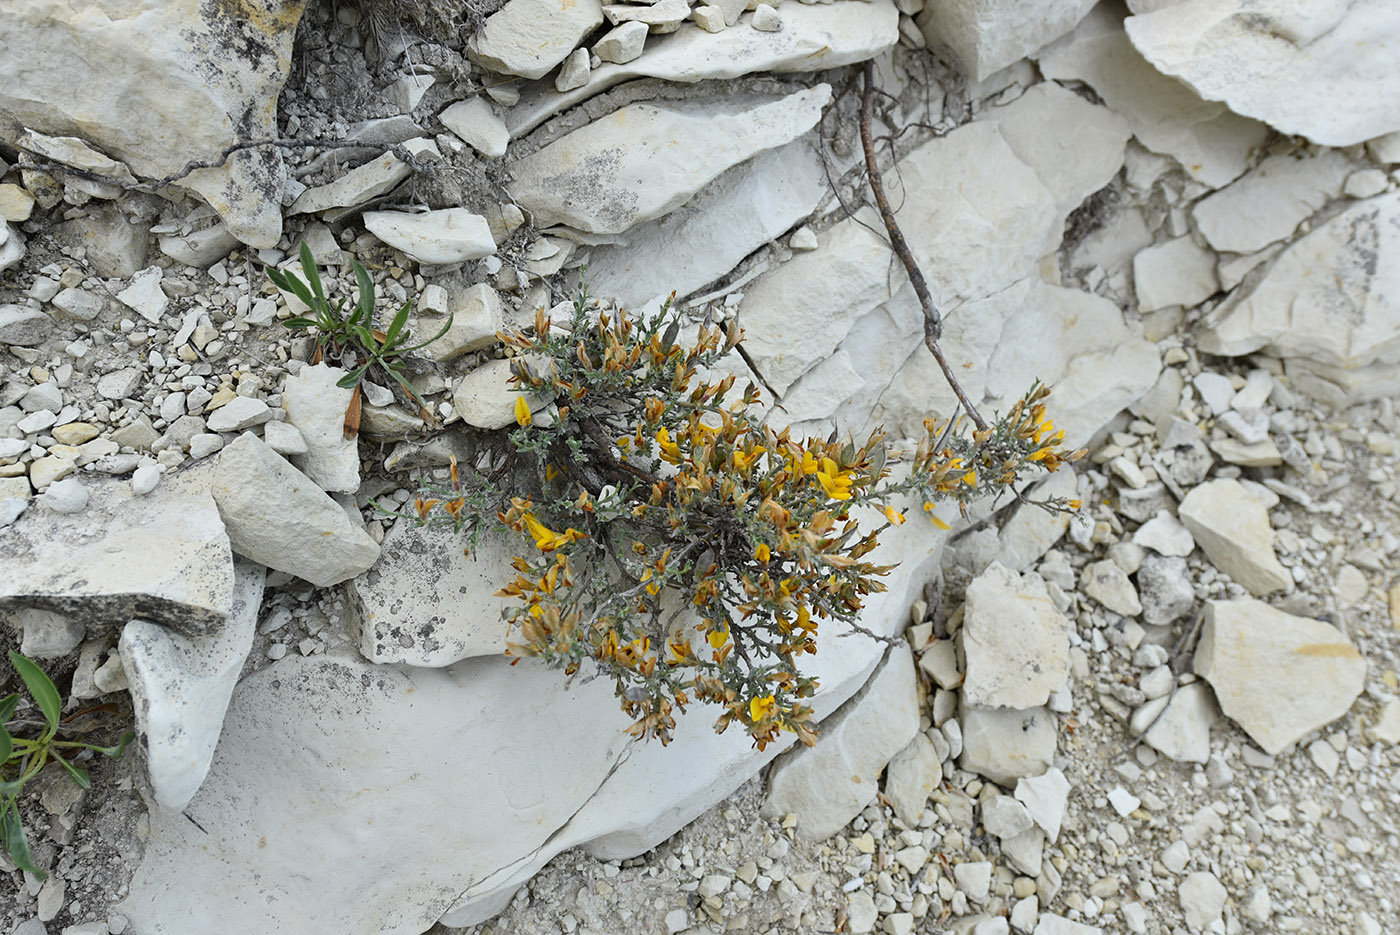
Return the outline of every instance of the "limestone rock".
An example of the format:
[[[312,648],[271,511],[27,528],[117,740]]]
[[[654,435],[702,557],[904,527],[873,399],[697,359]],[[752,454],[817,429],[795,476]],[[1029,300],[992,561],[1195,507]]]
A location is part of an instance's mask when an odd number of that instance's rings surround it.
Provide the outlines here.
[[[1052,764],[1056,743],[1055,717],[1045,707],[1021,710],[972,708],[964,706],[960,716],[965,743],[958,763],[963,769],[985,777],[1003,786],[1013,786],[1018,778],[1036,776],[1045,772]]]
[[[925,5],[917,21],[928,43],[949,45],[962,67],[975,81],[980,81],[1018,60],[1027,56],[1070,31],[1094,5],[1094,0],[945,0]]]
[[[439,264],[457,263],[489,256],[495,253],[496,245],[485,217],[471,213],[463,208],[449,208],[419,213],[395,211],[374,211],[363,214],[364,226],[382,241],[420,263]]]
[[[1153,311],[1171,306],[1193,307],[1212,295],[1219,289],[1216,267],[1216,258],[1211,252],[1200,247],[1188,236],[1181,236],[1142,250],[1134,257],[1133,270],[1138,305],[1141,311]]]
[[[1191,209],[1197,228],[1215,250],[1252,254],[1274,242],[1290,238],[1300,223],[1330,201],[1339,198],[1353,163],[1337,150],[1325,150],[1314,156],[1286,155],[1271,156],[1223,189],[1200,200]]]
[[[213,477],[212,491],[234,552],[272,568],[298,576],[322,588],[350,578],[369,568],[379,556],[379,548],[364,530],[353,525],[343,509],[308,477],[247,432],[222,450]]]
[[[1045,78],[1058,81],[1081,80],[1093,87],[1110,109],[1122,115],[1131,124],[1136,139],[1151,151],[1171,155],[1192,178],[1211,187],[1220,187],[1244,172],[1249,165],[1251,152],[1264,141],[1269,131],[1264,124],[1232,113],[1224,104],[1203,100],[1188,87],[1156,70],[1133,46],[1124,29],[1120,12],[1102,3],[1083,18],[1073,32],[1040,51],[1037,58]]]
[[[1327,146],[1349,146],[1400,129],[1400,102],[1391,91],[1400,85],[1400,62],[1394,51],[1400,40],[1400,12],[1386,0],[1357,0],[1351,3],[1280,2],[1258,17],[1247,0],[1189,0],[1126,19],[1125,27],[1134,45],[1162,72],[1178,79],[1206,99],[1226,102],[1234,112],[1260,119],[1285,134],[1300,135]]]
[[[1143,739],[1152,747],[1168,757],[1179,762],[1206,763],[1210,755],[1209,731],[1218,718],[1218,709],[1210,691],[1203,683],[1195,682],[1180,687],[1174,694],[1153,699],[1134,712],[1130,725],[1133,735],[1144,732]]]
[[[324,490],[332,492],[355,492],[360,485],[360,468],[357,439],[344,437],[344,424],[353,391],[336,385],[347,371],[323,363],[304,367],[297,373],[286,378],[281,400],[288,422],[299,431],[307,446],[307,452],[293,457],[293,463]]]
[[[224,715],[253,640],[266,571],[260,566],[242,560],[235,562],[233,596],[227,622],[221,633],[206,637],[185,637],[145,620],[133,619],[123,628],[119,648],[133,702],[138,732],[143,740],[144,760],[158,803],[166,809],[179,810],[189,804],[207,774],[223,725]]]
[[[424,347],[419,353],[436,361],[446,361],[488,346],[496,341],[496,334],[505,328],[504,314],[500,296],[490,285],[482,283],[471,286],[459,297],[450,302],[451,325],[442,337]],[[446,322],[441,319],[424,315],[419,318],[414,333],[414,343],[427,340],[440,331]]]
[[[1187,875],[1178,886],[1178,898],[1188,928],[1194,932],[1203,931],[1213,923],[1219,924],[1228,895],[1227,890],[1213,874],[1207,871],[1197,871]]]
[[[24,347],[33,347],[43,343],[54,331],[54,322],[49,316],[38,310],[27,306],[11,304],[0,306],[0,343]]]
[[[1038,707],[1065,684],[1069,674],[1069,650],[1066,620],[1052,605],[1043,582],[1036,574],[1019,575],[995,561],[968,586],[960,638],[966,663],[966,676],[962,687],[964,703],[972,706],[1021,709]]]
[[[761,152],[786,144],[814,126],[830,96],[830,86],[821,84],[775,100],[745,97],[680,104],[633,103],[574,131],[513,164],[513,194],[521,206],[530,211],[537,226],[564,224],[590,234],[613,235],[674,210],[725,170]]]
[[[1139,615],[1143,609],[1136,590],[1123,569],[1112,560],[1102,560],[1086,566],[1081,575],[1080,586],[1084,593],[1109,610],[1130,617]]]
[[[1043,830],[1050,841],[1057,840],[1066,809],[1070,784],[1062,771],[1054,766],[1038,776],[1020,778],[1015,785],[1013,797],[1025,805],[1033,821]]]
[[[233,571],[229,540],[203,480],[193,472],[184,472],[135,505],[127,482],[88,474],[85,484],[89,500],[82,521],[41,509],[31,509],[0,533],[0,607],[30,607],[48,610],[94,625],[120,625],[138,616],[193,637],[219,633],[229,612],[233,588]]]
[[[121,2],[109,0],[75,9],[45,0],[27,0],[7,10],[6,28],[0,39],[0,59],[8,63],[10,78],[0,92],[0,109],[18,124],[53,136],[76,135],[145,178],[160,178],[182,170],[188,161],[217,159],[235,141],[277,137],[276,101],[289,70],[294,35],[304,4],[299,0],[249,0],[235,15],[219,5],[192,0]],[[203,196],[238,238],[257,247],[273,247],[281,234],[281,195],[285,172],[278,148],[256,147],[233,153],[220,167],[199,169],[173,184]]]
[[[1223,479],[1208,482],[1192,489],[1179,506],[1179,517],[1206,555],[1215,565],[1257,597],[1291,587],[1293,580],[1274,554],[1272,532],[1266,510],[1237,480]]]
[[[796,813],[800,833],[811,842],[823,841],[844,827],[876,796],[879,772],[918,732],[917,693],[912,656],[906,649],[895,646],[865,688],[838,715],[823,722],[823,728],[815,747],[795,749],[781,760],[770,775],[768,797],[762,812],[774,818]]]
[[[1268,754],[1277,754],[1296,740],[1345,714],[1362,689],[1367,665],[1355,647],[1334,627],[1320,621],[1290,615],[1257,601],[1245,600],[1209,602],[1194,665],[1195,671],[1210,683],[1224,713],[1242,727]]]
[[[454,391],[453,404],[456,411],[469,426],[491,430],[503,428],[515,422],[515,401],[519,394],[510,382],[512,375],[511,362],[506,359],[493,359],[468,373]],[[533,411],[544,405],[545,400],[536,394],[525,394],[525,398]]]
[[[885,770],[885,794],[897,816],[909,827],[917,827],[925,805],[942,778],[942,765],[932,742],[923,732],[915,733],[910,743],[891,760]]]
[[[73,651],[83,642],[87,627],[80,621],[49,611],[32,608],[21,608],[11,615],[11,624],[17,626],[22,635],[20,652],[31,659],[48,659],[61,657]]]
[[[593,47],[593,51],[602,61],[621,64],[631,61],[642,54],[648,31],[648,24],[639,20],[631,20],[618,25],[603,36]],[[682,19],[689,11],[689,7],[685,0],[680,1],[680,11]],[[663,4],[654,4],[651,10]]]
[[[506,603],[494,593],[514,577],[510,560],[523,549],[516,537],[499,534],[484,534],[481,543],[466,557],[459,537],[417,526],[412,520],[398,520],[381,543],[382,562],[347,583],[347,599],[353,615],[351,632],[358,630],[359,650],[370,662],[403,663],[420,667],[442,667],[469,657],[502,653],[506,647],[507,628],[501,613]]]
[[[1142,607],[1142,619],[1147,624],[1161,626],[1167,625],[1189,613],[1195,605],[1195,595],[1192,585],[1190,571],[1185,558],[1178,556],[1146,555],[1137,572],[1138,593]]]
[[[1195,542],[1187,528],[1171,513],[1164,510],[1158,512],[1156,516],[1146,522],[1133,534],[1132,541],[1163,556],[1184,557],[1190,554],[1195,548]]]
[[[1196,331],[1199,348],[1210,355],[1239,356],[1260,351],[1288,360],[1292,386],[1335,405],[1376,397],[1394,396],[1400,389],[1400,192],[1391,192],[1352,205],[1288,246],[1251,288],[1243,287],[1202,320]]]
[[[343,207],[357,207],[391,191],[412,174],[412,169],[392,152],[385,152],[378,157],[352,169],[328,183],[304,191],[293,203],[287,213],[291,215],[320,212]],[[326,257],[320,256],[321,262],[329,262]]]
[[[504,122],[496,115],[489,102],[484,97],[476,96],[450,105],[439,114],[439,120],[450,130],[484,156],[494,158],[505,154],[510,136]]]
[[[813,211],[827,192],[825,177],[816,151],[806,140],[798,140],[760,154],[721,174],[682,206],[660,218],[634,226],[619,244],[594,247],[587,271],[591,286],[601,295],[613,296],[625,307],[634,309],[673,290],[682,297],[718,279],[763,244],[775,239]]]
[[[170,301],[160,286],[163,274],[160,267],[152,266],[141,271],[133,278],[126,288],[117,294],[118,299],[153,324],[160,324]]]
[[[604,21],[600,0],[511,0],[505,6],[487,18],[477,37],[476,59],[484,66],[496,71],[532,79],[540,78],[566,58],[585,37]]]
[[[210,432],[239,432],[267,422],[272,418],[272,409],[263,401],[255,398],[239,396],[233,399],[210,414],[205,423]]]

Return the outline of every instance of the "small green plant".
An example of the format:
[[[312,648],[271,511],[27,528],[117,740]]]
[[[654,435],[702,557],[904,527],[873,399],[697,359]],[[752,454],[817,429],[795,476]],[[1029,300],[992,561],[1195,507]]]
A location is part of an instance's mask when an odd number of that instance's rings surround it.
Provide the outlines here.
[[[298,248],[304,280],[293,273],[269,267],[267,273],[274,286],[296,297],[309,308],[309,314],[283,320],[283,326],[294,331],[314,330],[317,350],[313,363],[327,357],[339,360],[348,352],[355,357],[351,369],[336,385],[357,391],[351,402],[351,413],[358,413],[358,386],[367,373],[375,372],[392,381],[427,415],[425,421],[433,421],[427,405],[408,380],[404,356],[433,342],[445,335],[452,325],[451,315],[433,338],[410,345],[407,327],[413,303],[404,302],[383,332],[374,327],[373,319],[376,303],[375,286],[366,269],[357,260],[351,262],[359,292],[358,299],[347,315],[342,313],[345,303],[343,298],[331,300],[326,296],[315,258],[304,240]],[[347,418],[347,434],[353,434],[351,420]],[[358,418],[353,418],[354,427],[358,427]]]
[[[19,868],[42,879],[47,875],[34,865],[18,807],[18,798],[26,783],[38,775],[51,760],[58,763],[78,786],[86,790],[92,785],[89,773],[69,759],[67,755],[82,750],[91,750],[114,758],[119,757],[133,736],[132,731],[126,731],[117,745],[108,747],[77,741],[56,739],[65,726],[61,718],[61,697],[55,685],[37,664],[13,650],[8,657],[42,716],[42,722],[15,718],[21,696],[16,692],[0,699],[0,836],[10,857]],[[34,737],[16,736],[12,729],[37,728],[40,732]]]
[[[737,326],[698,325],[694,342],[680,343],[681,316],[667,304],[648,322],[598,309],[579,288],[571,321],[560,327],[540,312],[531,331],[501,335],[513,360],[517,424],[500,452],[490,453],[465,473],[453,463],[450,488],[429,489],[413,503],[421,522],[447,521],[459,531],[498,523],[520,534],[534,549],[513,561],[517,576],[498,593],[515,601],[506,614],[515,635],[507,654],[538,659],[569,674],[598,674],[611,680],[635,735],[669,741],[677,713],[694,700],[719,706],[718,731],[739,723],[760,749],[784,730],[811,744],[816,734],[804,702],[818,687],[798,663],[817,648],[815,636],[823,619],[856,624],[867,594],[884,589],[879,579],[893,567],[868,560],[882,530],[904,522],[906,501],[932,512],[939,501],[965,505],[986,494],[1016,493],[1016,483],[1030,470],[1052,470],[1083,453],[1066,454],[1045,414],[1046,388],[1038,384],[1006,414],[967,433],[960,420],[925,423],[926,435],[899,477],[888,470],[885,442],[878,431],[859,444],[839,438],[805,439],[758,421],[759,392],[752,384],[736,396],[733,375],[715,379],[717,364],[743,337]],[[1052,510],[1078,508],[1072,500],[1043,503]]]

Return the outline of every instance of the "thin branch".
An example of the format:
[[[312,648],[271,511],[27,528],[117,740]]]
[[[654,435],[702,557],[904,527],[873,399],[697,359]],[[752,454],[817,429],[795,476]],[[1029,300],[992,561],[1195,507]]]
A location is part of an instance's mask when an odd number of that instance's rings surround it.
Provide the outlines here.
[[[940,367],[946,381],[979,430],[986,430],[988,426],[957,380],[938,343],[942,332],[942,317],[935,305],[925,279],[896,220],[884,190],[883,179],[879,169],[871,127],[875,94],[873,62],[868,60],[864,65],[864,86],[860,122],[860,134],[866,162],[868,179],[880,214],[889,234],[892,248],[905,267],[921,306],[924,317],[924,342]]]

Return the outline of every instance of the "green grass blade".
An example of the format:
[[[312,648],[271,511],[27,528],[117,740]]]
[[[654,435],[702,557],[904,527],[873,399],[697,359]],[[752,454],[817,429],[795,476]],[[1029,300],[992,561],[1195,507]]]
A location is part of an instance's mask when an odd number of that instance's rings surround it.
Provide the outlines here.
[[[86,770],[76,766],[54,751],[52,756],[68,773],[76,785],[85,790],[91,789],[92,784],[90,776]]]
[[[375,289],[373,281],[364,267],[357,261],[353,261],[352,266],[359,290],[359,295],[355,312],[351,319],[355,322],[369,322],[372,318],[375,302]]]
[[[55,685],[37,665],[26,657],[17,652],[11,651],[8,658],[19,673],[26,686],[43,713],[51,729],[57,728],[61,715],[61,698]]]
[[[400,339],[400,335],[408,321],[412,303],[405,302],[393,319],[385,334],[383,346],[386,351],[393,349]]]
[[[29,872],[42,881],[46,878],[46,873],[35,865],[28,844],[15,800],[11,797],[0,816],[0,837],[10,858],[20,869]]]
[[[11,735],[4,727],[0,727],[0,765],[9,759],[13,750],[13,741]]]
[[[302,240],[299,251],[302,268],[314,296],[324,304],[325,296],[315,258],[306,242]]]
[[[453,315],[449,314],[446,322],[438,332],[431,338],[417,344],[406,347],[399,350],[400,354],[406,353],[423,348],[439,339],[448,332],[452,325],[453,321]]]
[[[295,318],[285,319],[280,323],[285,327],[293,330],[306,329],[317,326],[317,322],[311,319],[303,317],[293,317]]]
[[[311,308],[316,307],[315,299],[302,279],[294,274],[268,267],[267,273],[271,281],[281,290],[292,294],[305,305]]]

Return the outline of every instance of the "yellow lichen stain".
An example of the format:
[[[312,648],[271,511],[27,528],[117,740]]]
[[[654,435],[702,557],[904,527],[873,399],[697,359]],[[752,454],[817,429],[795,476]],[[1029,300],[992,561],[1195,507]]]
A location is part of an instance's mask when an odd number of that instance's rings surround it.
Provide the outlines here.
[[[291,0],[287,2],[261,0],[214,0],[213,6],[222,16],[248,22],[265,35],[274,36],[294,30],[302,15],[306,0]]]
[[[1301,655],[1319,658],[1361,658],[1359,651],[1351,645],[1342,643],[1320,643],[1316,644],[1307,644],[1297,648],[1296,652]]]

